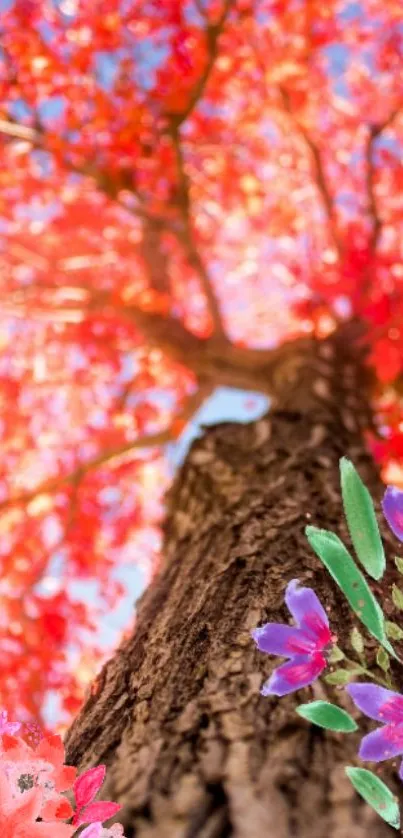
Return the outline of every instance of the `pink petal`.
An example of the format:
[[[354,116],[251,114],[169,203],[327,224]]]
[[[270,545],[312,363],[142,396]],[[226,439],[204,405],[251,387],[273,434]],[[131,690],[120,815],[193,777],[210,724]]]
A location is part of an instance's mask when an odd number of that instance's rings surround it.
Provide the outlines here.
[[[63,792],[71,788],[76,778],[77,772],[77,768],[70,766],[63,766],[57,774],[57,777],[54,777],[56,791]]]
[[[77,826],[87,823],[92,823],[98,821],[102,822],[114,816],[121,809],[121,805],[111,802],[100,801],[91,804],[84,809],[80,814],[76,823]]]
[[[314,640],[317,648],[323,648],[331,642],[331,635],[327,615],[316,594],[312,589],[300,586],[299,580],[295,579],[288,584],[285,595],[285,601],[289,610],[297,624],[306,635]]]
[[[60,735],[55,734],[43,737],[36,749],[36,754],[52,764],[55,768],[63,764],[65,753],[64,745]]]
[[[101,834],[102,826],[102,822],[97,822],[91,824],[83,830],[80,834],[80,838],[100,838]]]
[[[376,762],[385,761],[403,753],[403,725],[397,726],[388,725],[377,729],[373,731],[362,739],[359,752],[360,758],[366,761]]]
[[[78,809],[81,809],[93,800],[103,783],[105,777],[106,769],[105,765],[100,765],[89,769],[76,780],[74,784],[73,789]]]
[[[75,827],[66,824],[44,823],[37,822],[35,823],[28,823],[18,828],[18,838],[72,838],[75,832]]]
[[[261,695],[273,695],[282,696],[309,685],[316,679],[327,665],[326,661],[323,656],[317,653],[313,655],[296,656],[287,663],[274,670],[271,677],[263,686],[261,690]]]
[[[352,699],[357,707],[370,718],[386,723],[389,722],[399,724],[403,724],[403,696],[395,692],[374,684],[365,682],[349,684],[346,689]]]
[[[268,654],[279,655],[286,657],[291,657],[297,653],[304,654],[315,651],[315,641],[304,634],[296,626],[292,626],[276,623],[268,623],[251,631],[251,634],[259,650]]]

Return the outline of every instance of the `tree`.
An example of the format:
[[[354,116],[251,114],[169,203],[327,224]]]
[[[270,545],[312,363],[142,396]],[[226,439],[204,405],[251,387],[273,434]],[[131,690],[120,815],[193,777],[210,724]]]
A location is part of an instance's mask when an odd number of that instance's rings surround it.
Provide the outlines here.
[[[348,452],[374,493],[379,493],[379,477],[362,439],[362,429],[369,422],[362,367],[352,362],[345,334],[341,343],[335,336],[299,354],[290,379],[282,378],[283,390],[271,415],[251,425],[217,425],[194,445],[170,495],[170,512],[165,531],[165,567],[143,597],[138,608],[136,629],[102,670],[83,709],[66,735],[67,759],[83,768],[103,761],[108,764],[106,795],[125,806],[118,816],[128,836],[236,835],[309,836],[386,836],[389,829],[358,800],[344,775],[344,766],[356,761],[357,742],[349,737],[326,737],[321,729],[307,726],[294,712],[302,693],[280,699],[260,697],[259,688],[273,666],[255,650],[249,631],[265,621],[284,621],[283,595],[286,581],[296,577],[316,590],[330,611],[331,624],[345,650],[353,623],[348,608],[310,550],[303,533],[308,522],[340,532],[342,519],[338,469],[339,456]],[[314,697],[341,702],[334,686],[313,691]],[[381,601],[388,614],[394,614],[389,592],[393,571]],[[388,784],[397,791],[397,779],[388,776]],[[367,650],[374,663],[376,645]]]
[[[336,772],[344,753],[322,738],[307,740],[306,728],[289,721],[293,714],[258,697],[262,664],[249,644],[249,628],[280,609],[282,587],[291,574],[312,579],[326,598],[341,633],[349,621],[332,586],[326,583],[302,536],[307,514],[319,523],[341,526],[337,460],[348,453],[376,495],[380,490],[376,469],[365,448],[368,428],[377,459],[398,462],[401,457],[401,380],[403,293],[401,240],[401,8],[392,0],[360,5],[239,1],[100,2],[90,7],[70,0],[55,5],[16,0],[2,19],[3,258],[2,279],[4,289],[2,531],[5,701],[39,717],[42,697],[50,685],[64,694],[63,707],[72,713],[83,701],[79,673],[66,672],[66,645],[79,641],[95,617],[69,595],[69,578],[98,578],[106,608],[121,593],[111,569],[133,547],[139,527],[158,521],[160,506],[149,507],[145,496],[161,481],[161,446],[176,438],[198,405],[220,384],[268,392],[273,401],[272,416],[248,427],[217,426],[195,445],[170,495],[163,564],[139,608],[136,629],[103,671],[68,738],[69,757],[82,766],[105,759],[115,796],[129,805],[127,819],[138,835],[224,834],[304,834],[305,804],[319,813],[310,834],[347,834],[367,828],[358,802],[345,791],[339,821],[330,806],[333,779],[324,787],[321,760]],[[55,554],[62,562],[61,589],[46,596],[37,587]],[[89,645],[80,666],[90,667]]]

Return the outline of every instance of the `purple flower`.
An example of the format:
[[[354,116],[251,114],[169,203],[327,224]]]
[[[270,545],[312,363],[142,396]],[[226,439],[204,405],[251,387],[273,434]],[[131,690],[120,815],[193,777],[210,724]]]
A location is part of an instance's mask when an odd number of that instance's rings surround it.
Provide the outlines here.
[[[382,503],[383,512],[390,528],[399,540],[403,542],[403,492],[395,487],[388,485]]]
[[[364,760],[375,762],[380,762],[403,754],[403,695],[370,683],[354,683],[347,686],[347,691],[358,708],[370,718],[380,721],[383,725],[367,735],[362,739],[359,752],[359,756]],[[403,761],[399,770],[399,776],[403,781]]]
[[[318,677],[327,665],[326,655],[336,638],[331,633],[326,613],[312,588],[300,587],[299,580],[295,579],[288,584],[285,594],[286,605],[295,621],[297,626],[274,623],[268,623],[261,627],[254,629],[251,633],[259,650],[268,654],[278,655],[290,658],[290,661],[277,668],[261,689],[261,695],[285,695],[310,684]]]

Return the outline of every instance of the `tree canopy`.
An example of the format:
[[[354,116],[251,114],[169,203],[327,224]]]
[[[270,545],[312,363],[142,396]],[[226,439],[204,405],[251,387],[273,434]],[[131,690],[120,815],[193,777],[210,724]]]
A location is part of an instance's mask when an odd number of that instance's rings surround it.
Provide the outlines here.
[[[219,385],[253,389],[262,385],[255,371],[265,364],[270,394],[270,374],[288,341],[326,333],[353,316],[365,321],[379,430],[371,442],[389,477],[399,481],[403,447],[403,196],[403,10],[400,0],[328,0],[92,0],[15,0],[1,5],[0,91],[1,358],[0,564],[1,702],[21,718],[41,715],[44,698],[57,689],[66,718],[77,710],[100,656],[95,634],[100,615],[115,605],[123,590],[112,574],[119,563],[148,557],[158,570],[158,525],[167,478],[162,446],[178,437],[203,400]],[[97,610],[72,595],[73,582],[97,579],[102,606]],[[73,672],[67,658],[72,646],[80,650]]]

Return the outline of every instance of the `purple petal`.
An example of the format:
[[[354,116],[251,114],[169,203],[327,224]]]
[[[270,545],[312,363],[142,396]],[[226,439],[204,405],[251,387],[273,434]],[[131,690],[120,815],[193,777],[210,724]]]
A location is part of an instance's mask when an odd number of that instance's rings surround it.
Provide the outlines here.
[[[403,761],[402,761],[400,766],[398,774],[400,779],[403,780]]]
[[[403,753],[403,726],[388,725],[379,728],[366,736],[362,739],[359,754],[360,758],[367,761],[378,762],[392,758]]]
[[[283,696],[309,685],[317,678],[326,666],[326,661],[321,654],[316,654],[312,655],[306,655],[296,656],[290,661],[275,669],[271,676],[261,689],[261,694],[266,696],[271,695]]]
[[[102,822],[96,822],[91,824],[83,830],[80,834],[80,838],[100,838],[102,831]]]
[[[288,608],[298,626],[310,637],[315,639],[318,648],[323,648],[331,642],[331,636],[328,619],[327,615],[316,594],[312,589],[305,587],[300,587],[299,580],[295,579],[288,584],[285,594],[285,601]]]
[[[304,654],[315,651],[315,641],[307,636],[296,627],[277,623],[268,623],[263,626],[255,629],[251,633],[259,650],[268,654],[278,655],[286,657],[292,657],[298,653]]]
[[[385,493],[382,503],[383,512],[391,530],[400,541],[403,541],[403,492],[392,486],[388,486]]]
[[[371,683],[353,683],[348,685],[346,689],[357,707],[370,718],[384,722],[392,722],[396,724],[403,724],[403,696],[397,693]]]

